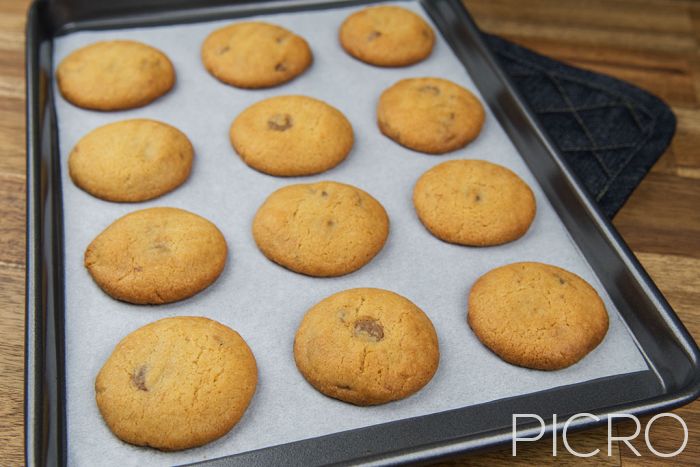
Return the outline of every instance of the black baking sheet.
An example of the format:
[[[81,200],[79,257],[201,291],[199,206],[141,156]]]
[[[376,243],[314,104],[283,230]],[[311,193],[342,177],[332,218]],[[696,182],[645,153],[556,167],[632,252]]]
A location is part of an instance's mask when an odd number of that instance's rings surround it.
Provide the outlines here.
[[[585,254],[586,248],[601,242],[608,247],[593,255],[588,252],[588,260],[593,264],[597,261],[607,262],[609,268],[596,271],[600,277],[616,273],[618,281],[605,284],[613,297],[620,294],[623,307],[616,301],[624,316],[632,300],[641,306],[635,310],[648,313],[646,321],[635,320],[638,314],[632,314],[626,319],[637,336],[649,337],[648,325],[655,322],[670,332],[658,333],[656,341],[641,343],[642,350],[648,355],[659,356],[657,345],[663,343],[668,351],[678,356],[686,355],[686,362],[677,359],[672,368],[651,362],[656,373],[648,371],[622,377],[613,377],[616,387],[623,387],[624,391],[600,391],[610,380],[582,384],[541,394],[514,398],[519,406],[536,408],[546,416],[547,409],[562,408],[559,412],[576,409],[575,404],[557,404],[571,399],[558,400],[557,395],[572,391],[578,394],[577,400],[585,401],[588,410],[666,394],[662,399],[655,401],[654,405],[676,403],[695,395],[697,387],[687,385],[697,374],[695,362],[687,357],[694,357],[694,348],[663,301],[649,285],[637,265],[625,258],[625,251],[585,197],[572,182],[566,170],[550,151],[537,129],[532,127],[527,114],[518,104],[517,100],[498,79],[498,69],[488,69],[493,65],[482,49],[468,19],[454,2],[432,2],[429,9],[447,37],[455,43],[457,52],[472,66],[472,75],[497,115],[542,185],[550,199]],[[489,428],[480,428],[471,418],[486,406],[477,406],[352,432],[262,451],[248,455],[245,459],[264,459],[266,455],[283,452],[289,455],[306,456],[315,452],[311,447],[315,446],[324,451],[324,456],[315,460],[339,460],[374,455],[396,450],[395,454],[406,455],[429,444],[436,444],[436,449],[425,451],[421,455],[447,454],[452,449],[472,448],[504,440],[504,427],[509,426],[508,402],[502,400],[489,405],[488,415],[480,421]],[[57,403],[61,401],[61,342],[60,327],[62,317],[61,274],[54,268],[52,275],[38,277],[35,268],[30,273],[30,289],[36,292],[37,282],[44,277],[54,280],[41,280],[43,286],[57,286],[50,295],[41,295],[42,303],[28,300],[28,319],[31,325],[28,329],[28,360],[47,365],[43,368],[58,370],[59,384],[49,384],[45,393],[58,395]],[[41,83],[37,82],[29,91],[29,105],[36,108],[30,115],[30,165],[38,165],[51,161],[54,171],[39,173],[30,166],[30,197],[36,193],[36,183],[43,175],[45,181],[52,183],[44,193],[51,196],[59,195],[60,191],[56,177],[60,163],[50,155],[56,154],[56,147],[46,146],[42,154],[38,145],[41,140],[50,143],[55,130],[49,123],[42,132],[38,124],[39,117],[35,110],[40,107]],[[60,198],[48,205],[42,200],[38,204],[35,196],[30,201],[29,223],[30,249],[52,260],[45,263],[46,267],[54,267],[60,263],[61,242],[56,243],[61,209],[55,209],[47,219],[53,219],[53,226],[31,216],[47,208],[61,208]],[[27,366],[32,378],[28,378],[28,401],[31,409],[28,413],[28,440],[35,440],[37,432],[31,429],[42,425],[33,417],[42,409],[41,404],[31,404],[32,395],[38,395],[36,390],[37,374],[36,365]],[[62,406],[51,403],[48,407],[57,409],[49,420],[56,428],[44,439],[53,440],[54,453],[65,455],[65,439],[60,433],[64,423]],[[60,346],[56,366],[51,369],[52,353],[47,354],[48,358],[38,355],[37,346],[31,343],[46,344],[53,350],[53,344],[50,340],[56,328],[60,332],[54,345]],[[30,43],[28,53],[33,54],[28,61],[30,85],[38,70],[38,60],[43,54]],[[43,306],[60,305],[54,309],[58,318],[55,328],[50,321],[36,313]],[[35,240],[41,237],[46,238],[46,232],[36,227],[46,228],[53,242],[41,249]],[[42,446],[27,443],[31,459],[45,452]],[[198,10],[188,10],[188,19],[206,18],[212,12],[202,12],[206,16],[197,16]],[[132,18],[122,25],[135,24],[144,20],[149,21],[147,17]],[[652,405],[636,404],[636,410],[651,410]],[[301,2],[285,2],[293,9],[298,8]],[[93,26],[100,26],[99,20],[86,18]],[[403,442],[397,442],[392,434],[401,433]],[[35,44],[41,32],[36,28],[33,35]],[[458,423],[470,414],[470,424]],[[494,97],[492,88],[500,86],[500,93]],[[637,390],[626,386],[633,378]],[[45,335],[37,324],[48,325]],[[159,16],[157,21],[168,21],[174,18]],[[109,26],[119,25],[118,20],[110,20]],[[675,383],[675,392],[670,389],[668,383]],[[184,14],[178,13],[175,19],[182,19]],[[581,212],[583,217],[570,217]],[[442,13],[438,12],[441,7],[447,9]],[[535,155],[545,157],[534,160]],[[441,426],[440,430],[428,429]],[[32,12],[37,15],[38,6]],[[81,26],[77,22],[72,28]],[[30,37],[32,25],[30,16]],[[684,394],[679,388],[686,389]]]

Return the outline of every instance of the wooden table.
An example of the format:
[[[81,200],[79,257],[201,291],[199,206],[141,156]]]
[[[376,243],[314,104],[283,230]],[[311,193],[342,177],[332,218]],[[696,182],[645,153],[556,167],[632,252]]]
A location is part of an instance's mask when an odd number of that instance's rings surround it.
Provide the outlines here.
[[[671,145],[614,220],[616,226],[696,339],[700,338],[700,103],[700,4],[686,0],[464,0],[482,28],[562,61],[622,78],[654,93],[671,105],[678,119],[677,133]],[[24,25],[28,0],[0,0],[0,466],[23,464],[23,379],[25,231]],[[488,465],[511,463],[527,465],[569,462],[620,465],[648,465],[661,463],[646,447],[641,436],[634,444],[643,456],[638,458],[625,446],[613,445],[613,456],[607,457],[606,429],[577,433],[569,438],[572,447],[583,453],[600,447],[600,454],[586,460],[568,455],[560,441],[557,458],[551,457],[551,441],[523,444],[516,459],[510,457],[510,448],[483,454],[463,457],[448,464]],[[697,465],[700,461],[700,400],[674,412],[684,418],[690,430],[690,440],[684,452],[673,460],[673,464]],[[673,421],[656,422],[651,432],[654,448],[670,453],[680,446],[682,431]],[[624,424],[616,428],[621,434],[634,432],[632,425]]]

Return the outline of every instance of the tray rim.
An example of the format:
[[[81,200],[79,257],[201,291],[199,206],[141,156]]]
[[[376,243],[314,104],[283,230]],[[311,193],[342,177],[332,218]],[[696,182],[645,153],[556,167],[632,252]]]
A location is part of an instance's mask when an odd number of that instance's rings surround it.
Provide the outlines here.
[[[41,75],[39,47],[48,39],[77,30],[101,28],[100,21],[92,22],[88,20],[65,24],[63,28],[50,32],[40,16],[51,0],[34,0],[28,12],[26,40],[27,205],[27,241],[25,367],[25,458],[27,465],[66,464],[66,453],[60,449],[66,442],[65,426],[56,423],[54,447],[56,458],[46,457],[52,439],[45,431],[46,404],[53,411],[61,411],[65,423],[62,370],[62,349],[50,348],[49,343],[62,348],[62,282],[62,221],[57,232],[54,225],[61,216],[60,185],[57,192],[51,190],[52,182],[60,184],[53,172],[59,167],[41,168],[42,151],[57,154],[54,140],[45,148],[46,132],[55,130],[55,110],[51,104],[47,109],[42,103],[52,104],[51,89],[41,96],[41,81],[50,82],[50,77]],[[679,390],[638,401],[605,408],[607,414],[611,408],[641,415],[681,406],[700,397],[700,350],[682,323],[614,227],[603,215],[561,156],[509,79],[479,36],[475,33],[473,39],[495,75],[504,85],[523,113],[531,130],[551,155],[583,206],[639,284],[649,293],[658,312],[687,354],[695,372],[695,377]],[[420,446],[397,453],[386,450],[378,455],[353,457],[353,460],[371,463],[422,461],[502,444],[510,440],[510,431],[494,430],[477,439],[449,440],[430,446]],[[248,7],[250,14],[268,13],[276,8],[332,8],[378,2],[382,0],[303,0],[254,2],[245,0],[236,2],[225,9],[229,12],[236,7]],[[42,377],[46,376],[46,359],[52,349],[56,352],[58,379],[54,403],[58,408],[46,403]],[[262,453],[273,448],[305,443],[308,439],[206,461],[212,465],[230,465],[246,455]],[[460,5],[467,29],[478,31],[467,11],[458,0],[438,0],[436,4]],[[569,428],[573,430],[588,428],[606,423],[605,412],[591,411],[602,416],[599,422],[572,423]],[[415,417],[311,439],[343,436],[350,432],[396,424],[424,417]],[[50,251],[61,267],[52,269],[48,276],[43,252]],[[191,18],[192,10],[177,10],[184,14],[173,21],[207,21],[206,17]],[[54,342],[46,338],[47,319],[61,338]],[[518,425],[519,435],[534,434],[535,426]],[[547,423],[546,435],[563,427],[562,420],[555,425]],[[55,316],[47,316],[52,300],[58,303]],[[55,235],[49,241],[44,234],[45,228]],[[430,0],[420,0],[425,9],[429,11]],[[50,129],[40,129],[47,117]],[[108,21],[104,28],[114,28],[116,23]],[[47,216],[47,200],[54,203]],[[501,399],[473,407],[497,403],[505,399]],[[649,363],[641,345],[637,342],[638,347]],[[431,417],[446,413],[441,412],[424,416]],[[218,10],[214,15],[221,18],[222,13]],[[123,27],[134,27],[132,22]],[[129,21],[119,17],[117,21]],[[538,394],[533,393],[517,398]]]

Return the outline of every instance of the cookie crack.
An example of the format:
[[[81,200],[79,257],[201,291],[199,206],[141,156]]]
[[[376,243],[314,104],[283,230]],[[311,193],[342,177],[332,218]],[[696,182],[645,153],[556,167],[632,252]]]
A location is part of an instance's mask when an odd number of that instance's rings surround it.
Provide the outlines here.
[[[359,370],[360,374],[364,374],[365,370],[366,359],[368,354],[368,350],[367,345],[365,345],[362,350],[362,355],[360,361],[360,366]]]

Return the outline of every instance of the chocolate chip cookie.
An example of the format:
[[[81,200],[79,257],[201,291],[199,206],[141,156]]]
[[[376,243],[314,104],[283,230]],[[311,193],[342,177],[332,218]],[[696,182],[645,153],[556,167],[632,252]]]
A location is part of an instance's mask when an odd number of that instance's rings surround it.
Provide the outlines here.
[[[172,64],[166,55],[157,49],[139,42],[126,40],[117,40],[94,43],[75,51],[62,60],[57,69],[56,76],[59,90],[65,99],[77,106],[88,109],[105,111],[129,109],[146,105],[169,91],[175,83],[175,72]]]
[[[438,367],[440,355],[437,336],[431,321],[422,310],[406,298],[391,291],[369,288],[360,288],[339,292],[319,302],[306,313],[296,333],[294,344],[294,354],[297,367],[308,382],[325,395],[357,405],[374,405],[405,398],[423,388],[432,378]]]
[[[262,22],[240,22],[216,30],[207,37],[202,46],[201,53],[204,66],[212,75],[224,83],[243,88],[264,88],[276,86],[291,80],[305,71],[312,64],[312,53],[306,41],[301,37],[282,27]]]
[[[320,100],[305,96],[294,95],[273,97],[259,102],[247,108],[234,121],[230,130],[230,139],[234,148],[246,164],[255,169],[268,174],[278,176],[299,176],[316,174],[328,170],[343,161],[351,150],[354,141],[352,125],[340,111]]]
[[[373,65],[389,67],[397,67],[410,65],[421,61],[428,57],[432,51],[435,39],[433,30],[420,16],[404,8],[395,6],[377,6],[363,9],[350,15],[341,26],[339,36],[341,44],[348,53],[359,60]]]
[[[135,445],[148,446],[167,451],[186,449],[206,444],[228,433],[242,417],[250,403],[257,385],[257,368],[253,353],[240,335],[221,323],[202,317],[175,317],[160,320],[139,328],[120,341],[98,374],[95,383],[96,402],[106,424],[118,438]]]
[[[445,241],[462,245],[481,246],[497,245],[518,239],[527,232],[535,216],[536,204],[532,191],[522,179],[505,167],[480,160],[453,160],[439,164],[423,174],[414,187],[413,200],[419,219],[432,234]]]
[[[77,186],[96,197],[110,201],[125,202],[138,202],[158,197],[174,189],[183,183],[190,174],[194,153],[192,145],[186,135],[174,127],[158,121],[143,119],[132,119],[109,124],[98,128],[90,132],[79,141],[70,153],[68,164],[70,176]]]
[[[418,151],[431,154],[440,154],[462,148],[477,137],[481,130],[485,114],[482,104],[470,91],[448,80],[437,78],[413,78],[399,81],[382,93],[377,109],[378,126],[382,133],[403,146]]]
[[[476,281],[469,295],[468,323],[482,343],[507,362],[524,367],[542,370],[555,370],[565,368],[579,361],[600,344],[608,330],[608,315],[602,300],[594,289],[580,277],[561,268],[541,263],[526,262],[507,265],[491,270]]]
[[[182,209],[159,207],[136,211],[119,218],[94,239],[85,252],[84,263],[96,283],[108,294],[116,299],[137,304],[163,304],[185,299],[203,290],[215,281],[223,270],[227,255],[226,241],[217,227],[208,220]]]
[[[267,258],[293,271],[312,276],[324,277],[344,275],[359,269],[373,259],[385,244],[389,230],[389,221],[386,212],[380,203],[370,195],[356,187],[336,182],[325,181],[311,184],[299,184],[283,187],[270,195],[256,213],[253,223],[253,235],[258,247]]]

